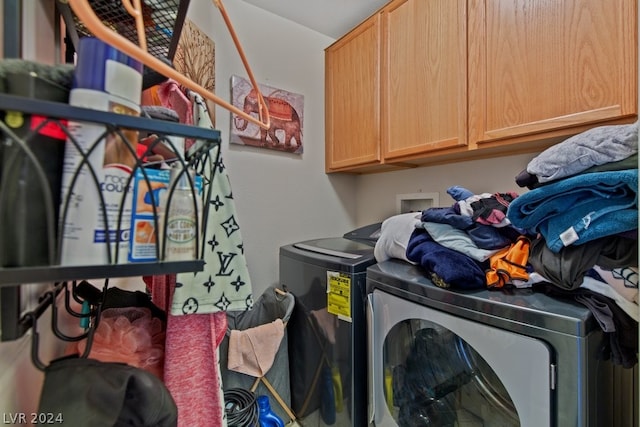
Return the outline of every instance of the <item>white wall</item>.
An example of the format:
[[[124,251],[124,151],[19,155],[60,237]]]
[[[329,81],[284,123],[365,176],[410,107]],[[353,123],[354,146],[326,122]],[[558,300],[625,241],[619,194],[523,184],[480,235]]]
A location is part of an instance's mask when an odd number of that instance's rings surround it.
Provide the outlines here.
[[[55,64],[57,55],[59,55],[59,49],[52,48],[54,42],[55,32],[54,19],[55,21],[55,2],[48,0],[38,0],[24,3],[22,13],[22,26],[23,30],[22,49],[22,58],[36,61],[47,64]]]
[[[457,185],[465,187],[477,194],[485,192],[499,192],[514,191],[521,195],[525,190],[517,186],[514,179],[517,174],[524,169],[529,161],[536,154],[527,154],[484,160],[477,160],[437,166],[424,167],[378,174],[362,175],[358,177],[355,195],[357,203],[357,216],[356,223],[360,226],[380,221],[396,213],[396,194],[427,192],[439,192],[439,206],[450,206],[454,201],[445,191],[450,186]]]
[[[230,177],[255,296],[260,295],[265,288],[278,281],[278,250],[282,245],[312,238],[340,235],[356,226],[355,176],[327,176],[324,172],[324,48],[333,43],[333,39],[240,1],[226,1],[225,6],[258,82],[304,95],[304,152],[301,156],[229,143],[230,112],[221,108],[216,109],[216,127],[222,131],[224,158]],[[233,74],[248,77],[218,11],[210,0],[192,0],[187,16],[214,40],[216,47],[216,96],[230,100],[230,79]]]

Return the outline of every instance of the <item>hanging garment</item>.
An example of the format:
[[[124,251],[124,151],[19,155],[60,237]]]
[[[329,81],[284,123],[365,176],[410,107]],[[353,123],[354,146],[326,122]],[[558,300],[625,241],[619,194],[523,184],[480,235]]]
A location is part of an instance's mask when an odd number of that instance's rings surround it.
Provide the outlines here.
[[[217,164],[205,168],[205,174],[213,170],[213,176],[204,176],[205,180],[211,180],[212,191],[209,203],[208,217],[202,222],[206,224],[204,239],[205,245],[204,259],[205,267],[202,272],[192,273],[182,273],[177,276],[176,286],[171,306],[171,313],[175,315],[211,313],[221,311],[239,311],[251,309],[253,303],[251,283],[243,250],[243,243],[228,175],[220,155]],[[199,127],[213,128],[203,99],[197,94],[190,92],[196,112],[195,122]],[[220,148],[218,144],[212,149],[211,158],[215,159],[219,153]]]
[[[169,315],[165,348],[164,382],[174,398],[178,411],[178,427],[226,427],[223,392],[219,364],[219,345],[225,335],[227,324],[225,312],[185,315]]]
[[[174,397],[179,414],[177,427],[227,427],[224,409],[224,395],[219,366],[219,346],[226,329],[226,316],[224,312],[197,315],[168,315],[165,346],[164,383]],[[145,281],[152,292],[154,302],[168,312],[175,284],[175,275],[165,275],[162,276],[145,277]],[[199,373],[195,377],[194,372]]]
[[[179,412],[178,427],[226,427],[226,421],[219,358],[219,347],[227,328],[226,310],[246,311],[253,305],[251,284],[242,247],[243,243],[236,217],[229,180],[217,145],[211,151],[211,159],[219,158],[217,163],[205,166],[205,177],[212,189],[208,217],[203,222],[207,224],[205,235],[204,271],[195,273],[181,273],[176,276],[154,278],[153,285],[161,299],[167,303],[168,319],[165,352],[165,383],[175,397]],[[213,128],[203,99],[198,94],[190,93],[194,108],[194,121],[200,127]]]

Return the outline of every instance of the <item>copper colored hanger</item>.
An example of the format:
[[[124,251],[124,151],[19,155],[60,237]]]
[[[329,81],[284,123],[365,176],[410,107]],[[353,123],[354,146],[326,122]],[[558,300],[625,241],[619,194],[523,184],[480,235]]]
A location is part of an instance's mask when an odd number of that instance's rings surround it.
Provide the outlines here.
[[[251,83],[258,95],[259,106],[258,111],[259,118],[257,119],[219,97],[152,55],[148,53],[144,25],[141,0],[122,0],[123,5],[129,14],[135,19],[138,36],[138,46],[134,43],[105,26],[97,16],[90,5],[88,0],[68,0],[69,5],[77,16],[96,37],[109,44],[161,74],[176,81],[183,86],[194,91],[206,99],[215,103],[248,121],[266,129],[270,128],[270,115],[263,96],[258,89],[258,85],[254,77],[243,50],[221,0],[211,0],[220,12],[242,61]]]

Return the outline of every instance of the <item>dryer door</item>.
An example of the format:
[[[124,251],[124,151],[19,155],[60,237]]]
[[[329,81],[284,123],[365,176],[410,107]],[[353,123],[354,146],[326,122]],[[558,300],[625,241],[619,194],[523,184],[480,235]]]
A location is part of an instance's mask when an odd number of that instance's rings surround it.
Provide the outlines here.
[[[370,420],[376,426],[500,426],[545,427],[551,424],[551,356],[549,348],[542,341],[451,315],[375,290],[369,297],[369,343],[370,347],[369,408]]]

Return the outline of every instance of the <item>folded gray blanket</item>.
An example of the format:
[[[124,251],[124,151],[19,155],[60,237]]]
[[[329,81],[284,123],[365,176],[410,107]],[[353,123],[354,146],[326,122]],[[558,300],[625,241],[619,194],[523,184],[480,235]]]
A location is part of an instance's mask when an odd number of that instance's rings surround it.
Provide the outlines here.
[[[638,152],[638,122],[628,125],[615,125],[596,127],[574,136],[549,148],[530,161],[526,169],[528,173],[536,176],[539,183],[549,182],[580,173],[593,166],[622,160]]]

